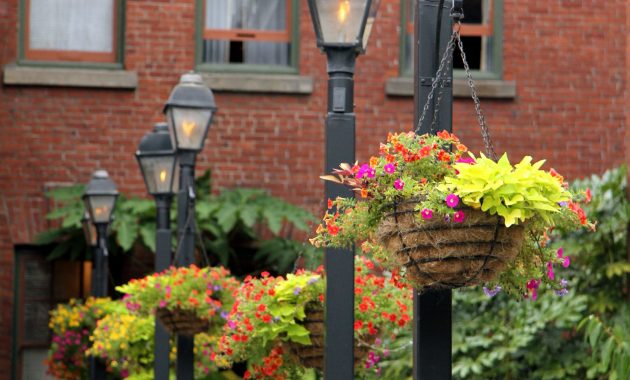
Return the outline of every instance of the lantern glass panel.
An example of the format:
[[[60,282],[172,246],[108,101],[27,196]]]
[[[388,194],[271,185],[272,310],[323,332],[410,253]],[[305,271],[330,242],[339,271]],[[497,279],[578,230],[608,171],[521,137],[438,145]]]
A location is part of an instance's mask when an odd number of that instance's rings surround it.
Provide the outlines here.
[[[147,156],[139,158],[148,192],[151,194],[167,194],[173,192],[172,187],[175,173],[176,163],[175,156]]]
[[[325,43],[339,43],[358,44],[359,42],[361,25],[365,10],[367,0],[316,0],[316,4],[320,23],[323,41]]]
[[[365,27],[363,35],[362,46],[364,51],[366,50],[371,31],[374,23],[380,2],[380,0],[373,0],[370,6],[368,13]]]
[[[112,195],[91,195],[85,198],[86,208],[89,210],[92,222],[96,224],[101,223],[109,223],[110,221],[116,198],[116,196]]]
[[[208,109],[192,108],[186,108],[174,106],[169,108],[168,115],[169,132],[171,135],[172,141],[176,142],[177,149],[200,151],[202,149],[208,126],[212,115],[212,111]]]

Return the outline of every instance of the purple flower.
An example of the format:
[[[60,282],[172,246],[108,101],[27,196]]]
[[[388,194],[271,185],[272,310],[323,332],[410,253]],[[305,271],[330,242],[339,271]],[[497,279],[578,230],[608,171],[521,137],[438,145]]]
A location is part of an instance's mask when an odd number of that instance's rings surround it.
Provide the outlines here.
[[[404,181],[401,179],[397,179],[394,183],[394,185],[395,189],[400,190],[402,190],[404,187]]]
[[[558,205],[561,207],[567,207],[568,203],[565,201],[561,202],[558,202]]]
[[[426,220],[431,219],[433,216],[433,211],[429,209],[426,208],[421,211],[422,218]]]
[[[301,287],[296,287],[294,290],[293,294],[295,295],[299,295],[299,294],[301,291],[302,290]]]
[[[568,289],[564,288],[555,291],[555,294],[561,297],[567,295],[568,293]]]
[[[460,200],[458,196],[454,194],[449,194],[446,198],[446,200],[445,200],[448,207],[453,208],[457,207],[459,203]]]
[[[484,294],[489,297],[491,298],[497,295],[502,289],[502,287],[497,285],[494,289],[490,289],[484,286],[483,289]]]
[[[223,319],[227,320],[227,318],[229,314],[228,312],[224,311],[223,311],[220,313],[220,317]]]
[[[463,211],[460,210],[460,211],[455,212],[453,216],[453,221],[456,223],[463,223],[465,219],[465,215]]]
[[[319,279],[319,277],[314,277],[308,280],[307,285],[311,285],[318,281]]]
[[[395,165],[390,163],[384,166],[384,171],[389,174],[391,174],[395,172],[396,171],[396,167]]]
[[[568,285],[568,281],[567,280],[563,278],[562,280],[561,278],[560,285],[560,286],[565,287]]]
[[[218,291],[221,290],[221,286],[219,285],[214,285],[213,288],[214,291]]]

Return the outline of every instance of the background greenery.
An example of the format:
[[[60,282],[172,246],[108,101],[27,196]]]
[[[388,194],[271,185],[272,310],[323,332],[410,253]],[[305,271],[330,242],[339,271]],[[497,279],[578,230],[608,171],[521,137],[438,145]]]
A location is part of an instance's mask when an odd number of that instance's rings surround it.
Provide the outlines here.
[[[265,270],[277,273],[290,272],[298,256],[302,255],[316,261],[321,252],[295,239],[305,234],[315,219],[309,212],[270,195],[265,190],[238,188],[225,190],[217,195],[212,194],[210,171],[206,171],[196,182],[196,223],[201,239],[197,239],[198,261],[204,262],[206,255],[210,265],[222,265],[228,267],[237,276]],[[47,194],[55,203],[56,207],[47,215],[47,219],[58,221],[58,226],[38,235],[38,244],[51,244],[50,260],[61,258],[76,260],[91,259],[91,252],[85,241],[81,225],[84,209],[81,199],[84,189],[83,185],[53,189]],[[145,249],[155,253],[155,202],[151,199],[129,198],[121,194],[116,203],[109,242],[110,251],[115,255],[129,255]],[[171,213],[174,248],[176,245],[175,230],[176,206],[174,201]]]

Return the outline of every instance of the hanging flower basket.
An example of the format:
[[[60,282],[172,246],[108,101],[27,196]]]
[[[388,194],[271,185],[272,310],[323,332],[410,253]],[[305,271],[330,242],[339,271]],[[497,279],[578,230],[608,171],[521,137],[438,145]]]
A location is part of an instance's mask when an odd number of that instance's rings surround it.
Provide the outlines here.
[[[169,332],[173,334],[190,336],[207,331],[210,326],[210,322],[206,319],[200,318],[193,310],[185,310],[178,308],[169,309],[165,308],[156,308],[156,316],[164,325]]]
[[[437,218],[427,221],[419,220],[414,210],[419,205],[419,200],[407,200],[393,205],[392,212],[385,214],[377,229],[377,237],[380,244],[387,250],[395,254],[397,263],[405,269],[407,279],[417,287],[446,288],[455,288],[474,285],[491,281],[515,258],[521,247],[524,236],[524,226],[518,225],[506,226],[500,217],[467,207],[460,208],[467,215],[462,223],[452,223],[450,219]]]
[[[320,370],[324,370],[324,362],[325,344],[324,334],[325,330],[324,321],[324,311],[321,305],[314,304],[307,304],[305,308],[306,318],[301,324],[309,331],[312,345],[304,345],[294,342],[288,342],[287,345],[291,354],[306,368],[314,368]],[[367,355],[369,350],[369,345],[361,344],[355,344],[354,355],[355,357],[354,362],[355,366],[360,365]],[[370,335],[368,344],[372,344],[377,335]]]

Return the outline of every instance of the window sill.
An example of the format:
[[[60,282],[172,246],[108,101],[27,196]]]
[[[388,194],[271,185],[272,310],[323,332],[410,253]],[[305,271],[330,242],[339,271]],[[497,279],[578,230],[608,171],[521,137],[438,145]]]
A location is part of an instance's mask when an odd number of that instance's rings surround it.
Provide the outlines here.
[[[3,69],[3,81],[4,85],[26,86],[50,86],[73,87],[101,88],[122,89],[128,89],[132,90],[136,88],[138,84],[138,78],[136,71],[93,69],[60,68],[5,65]]]
[[[502,99],[514,99],[516,96],[516,82],[496,79],[481,79],[479,80],[474,80],[479,98]],[[409,77],[395,77],[387,80],[385,88],[385,91],[388,96],[414,96],[413,78]],[[463,97],[467,98],[471,96],[467,81],[464,79],[459,79],[455,78],[453,85],[453,97]]]
[[[213,91],[256,93],[304,94],[312,94],[314,86],[313,78],[309,76],[289,75],[248,74],[243,73],[203,73],[202,76],[206,85]]]

